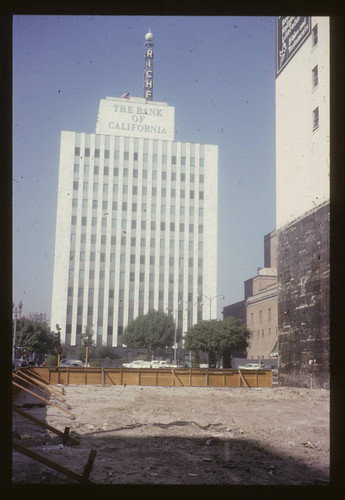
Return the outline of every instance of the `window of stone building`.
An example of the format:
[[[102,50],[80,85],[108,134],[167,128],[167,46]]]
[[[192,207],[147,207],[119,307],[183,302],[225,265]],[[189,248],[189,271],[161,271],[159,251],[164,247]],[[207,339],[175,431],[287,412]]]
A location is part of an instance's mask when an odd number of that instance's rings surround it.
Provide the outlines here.
[[[312,46],[315,47],[318,43],[318,24],[316,24],[312,30]]]
[[[271,308],[269,308],[268,311],[268,321],[271,321]]]
[[[318,85],[318,66],[316,65],[312,70],[312,88],[315,89]]]
[[[259,311],[259,323],[262,323],[262,311]]]
[[[313,110],[313,131],[315,131],[319,126],[319,107],[318,107]]]

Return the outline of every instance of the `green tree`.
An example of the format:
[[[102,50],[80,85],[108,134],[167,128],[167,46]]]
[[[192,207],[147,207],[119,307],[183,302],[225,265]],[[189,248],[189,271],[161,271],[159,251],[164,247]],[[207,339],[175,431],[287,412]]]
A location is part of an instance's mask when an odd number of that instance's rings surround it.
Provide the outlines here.
[[[88,357],[92,357],[94,353],[96,348],[96,344],[93,338],[94,332],[91,325],[86,326],[86,327],[84,332],[80,334],[80,344],[78,348],[78,353],[83,361],[86,357],[86,347],[88,347]]]
[[[223,360],[223,368],[231,368],[231,356],[233,351],[245,349],[248,345],[248,340],[251,334],[244,324],[239,320],[233,317],[229,317],[222,320],[207,320],[201,321],[189,329],[185,338],[185,350],[192,350],[196,353],[203,352],[207,352],[209,356],[209,366],[214,367]]]
[[[51,353],[55,350],[55,346],[54,335],[46,323],[40,323],[24,318],[17,319],[16,336],[16,346],[20,347],[24,350],[30,352],[34,352],[42,354]],[[14,328],[14,322],[13,324],[13,330]]]
[[[105,345],[100,345],[102,346],[97,346],[95,350],[95,357],[100,358],[104,358],[115,359],[119,358],[119,356],[116,352],[114,347],[109,346]]]
[[[122,339],[123,344],[130,347],[146,349],[154,357],[156,351],[164,348],[171,347],[174,341],[175,329],[174,321],[172,316],[160,311],[150,311],[145,315],[139,316],[126,327]]]

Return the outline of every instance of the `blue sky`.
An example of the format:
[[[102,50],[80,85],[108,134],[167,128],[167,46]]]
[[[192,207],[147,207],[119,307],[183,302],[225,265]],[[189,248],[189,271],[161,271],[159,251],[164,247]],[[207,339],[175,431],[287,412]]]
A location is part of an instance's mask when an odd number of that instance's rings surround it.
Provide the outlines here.
[[[118,97],[129,90],[133,96],[142,97],[144,66],[144,37],[150,27],[154,35],[154,100],[166,102],[175,107],[175,140],[219,145],[218,294],[225,294],[225,300],[219,301],[219,313],[224,306],[243,299],[243,281],[257,274],[257,268],[263,265],[263,236],[275,228],[275,17],[122,16],[27,16],[13,17],[13,301],[23,301],[23,314],[45,311],[50,319],[52,286],[60,134],[61,130],[94,133],[100,99],[110,96]]]

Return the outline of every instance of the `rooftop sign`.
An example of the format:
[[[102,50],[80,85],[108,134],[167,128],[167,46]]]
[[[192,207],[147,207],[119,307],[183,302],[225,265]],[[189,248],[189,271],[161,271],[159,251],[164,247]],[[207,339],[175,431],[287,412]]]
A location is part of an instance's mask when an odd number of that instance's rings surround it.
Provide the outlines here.
[[[289,16],[278,16],[276,19],[276,76],[278,76],[302,45],[311,33],[311,17],[305,17],[299,16],[295,17]]]
[[[101,99],[96,127],[96,134],[117,135],[131,137],[138,137],[168,140],[174,140],[174,107],[170,106],[165,103],[152,101],[148,102],[143,98],[134,98],[130,97],[118,98],[113,98]]]

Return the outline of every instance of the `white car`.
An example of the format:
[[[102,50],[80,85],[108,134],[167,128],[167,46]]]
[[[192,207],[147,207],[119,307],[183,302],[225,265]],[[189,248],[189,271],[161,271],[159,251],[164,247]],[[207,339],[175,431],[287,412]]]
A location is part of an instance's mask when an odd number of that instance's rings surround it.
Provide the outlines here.
[[[240,365],[239,364],[238,369],[242,370],[243,369],[249,369],[254,370],[265,369],[265,365],[264,365],[260,363],[248,363],[245,365]]]
[[[137,360],[127,363],[123,363],[123,367],[128,368],[150,368],[150,363],[146,361],[142,360]]]
[[[61,360],[59,366],[62,367],[85,367],[85,363],[79,360],[75,360],[69,359],[70,360],[64,359],[66,360]],[[89,364],[88,365],[89,367]]]
[[[153,360],[150,364],[152,368],[177,368],[177,365],[171,364],[166,361],[162,360]]]

